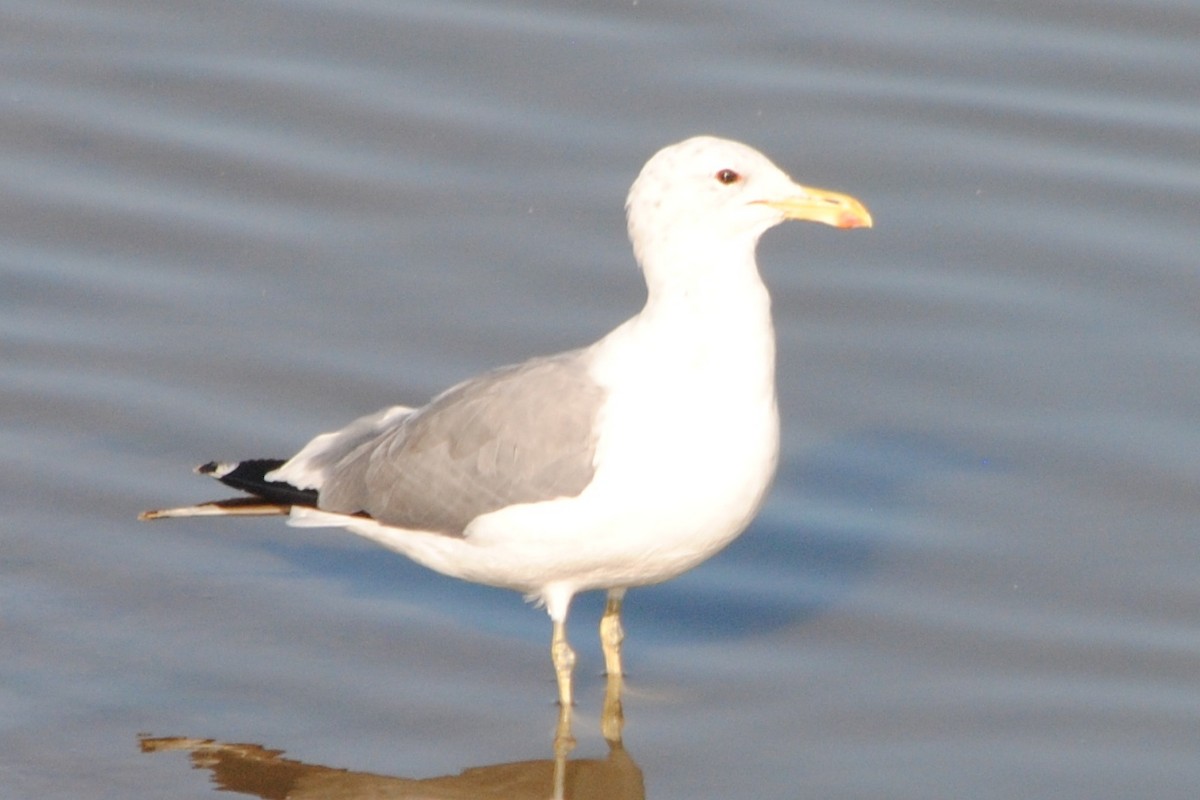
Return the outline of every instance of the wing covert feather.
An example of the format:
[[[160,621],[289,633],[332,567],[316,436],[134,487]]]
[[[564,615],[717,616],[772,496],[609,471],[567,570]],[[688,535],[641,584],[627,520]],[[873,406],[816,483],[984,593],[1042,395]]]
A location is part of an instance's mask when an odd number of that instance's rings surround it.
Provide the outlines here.
[[[343,513],[364,512],[385,524],[457,535],[477,516],[511,505],[579,495],[594,476],[595,424],[605,392],[589,375],[586,351],[574,351],[495,370],[453,387],[370,441],[364,442],[338,462],[320,490],[319,507]]]

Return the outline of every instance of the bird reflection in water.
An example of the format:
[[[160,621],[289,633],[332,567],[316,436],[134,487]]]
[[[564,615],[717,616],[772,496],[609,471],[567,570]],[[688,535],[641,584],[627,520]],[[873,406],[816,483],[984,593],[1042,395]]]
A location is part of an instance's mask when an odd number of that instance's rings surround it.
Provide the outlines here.
[[[468,768],[458,775],[416,779],[359,772],[285,759],[282,752],[254,744],[225,743],[209,739],[141,736],[140,745],[143,752],[188,751],[194,768],[210,770],[216,789],[271,800],[350,800],[370,798],[374,800],[463,800],[467,798],[518,800],[591,800],[644,800],[643,773],[623,747],[620,676],[611,676],[607,682],[601,728],[609,749],[604,759],[568,759],[575,745],[571,729],[570,709],[561,709],[554,744],[554,758]]]

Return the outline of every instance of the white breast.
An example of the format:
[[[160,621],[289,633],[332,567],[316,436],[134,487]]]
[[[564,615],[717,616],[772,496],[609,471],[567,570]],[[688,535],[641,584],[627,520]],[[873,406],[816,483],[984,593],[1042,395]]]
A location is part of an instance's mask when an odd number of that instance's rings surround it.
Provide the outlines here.
[[[723,297],[719,310],[684,306],[647,309],[595,345],[592,372],[608,394],[600,416],[594,480],[579,497],[507,508],[474,521],[467,532],[473,543],[485,548],[490,542],[511,549],[518,538],[523,544],[521,557],[549,564],[576,590],[640,585],[669,579],[710,557],[744,529],[762,502],[777,465],[779,425],[774,386],[774,340],[766,289],[755,280],[739,298]]]

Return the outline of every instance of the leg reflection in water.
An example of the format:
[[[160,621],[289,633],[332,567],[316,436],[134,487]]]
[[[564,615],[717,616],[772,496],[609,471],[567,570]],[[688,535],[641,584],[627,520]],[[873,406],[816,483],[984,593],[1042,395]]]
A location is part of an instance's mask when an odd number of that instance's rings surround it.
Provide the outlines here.
[[[225,743],[210,739],[145,736],[139,739],[142,752],[187,751],[194,769],[208,770],[216,789],[266,799],[312,800],[368,798],[387,798],[391,800],[456,800],[466,797],[525,800],[604,798],[608,800],[645,800],[642,772],[623,746],[619,675],[609,675],[600,726],[609,747],[606,757],[595,759],[568,759],[576,744],[571,731],[570,708],[561,708],[554,746],[554,758],[471,767],[456,775],[417,779],[353,771],[283,758],[283,752],[255,744]]]
[[[624,754],[622,738],[624,720],[621,700],[622,678],[619,668],[619,638],[617,644],[617,670],[607,670],[605,696],[601,716],[601,731],[610,748],[610,756],[619,751]],[[569,761],[568,756],[575,748],[576,742],[572,732],[572,707],[560,704],[558,722],[554,742],[555,766],[553,799],[558,800],[573,796],[567,791],[568,776],[571,767],[578,763]],[[616,602],[616,613],[619,614],[620,602],[619,596]],[[606,661],[611,668],[613,662],[608,660],[606,651]],[[610,593],[609,605],[613,602]],[[602,638],[604,628],[602,623]]]

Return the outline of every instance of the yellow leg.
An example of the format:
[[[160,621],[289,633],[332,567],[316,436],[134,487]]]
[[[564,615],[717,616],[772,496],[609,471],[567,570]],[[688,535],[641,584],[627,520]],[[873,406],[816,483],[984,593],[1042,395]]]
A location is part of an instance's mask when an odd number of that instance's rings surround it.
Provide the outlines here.
[[[564,797],[567,757],[576,745],[571,729],[572,707],[572,672],[576,657],[566,638],[565,621],[554,620],[551,650],[558,685],[560,706],[558,723],[554,743],[555,762],[554,779],[554,800],[560,800]]]
[[[621,624],[620,615],[625,589],[613,589],[608,592],[605,610],[600,623],[600,636],[605,660],[606,672],[609,677],[619,677],[623,674],[621,658],[621,647],[624,637],[624,632]]]
[[[623,670],[621,656],[621,647],[624,637],[624,633],[620,618],[624,589],[613,589],[608,592],[605,610],[600,623],[600,635],[605,661],[607,677],[604,704],[601,720],[601,730],[606,740],[611,743],[620,743],[622,737],[623,717],[621,694]]]
[[[621,696],[622,676],[610,674],[607,678],[603,709],[601,719],[601,732],[610,745],[621,743],[624,720]]]
[[[565,621],[553,621],[553,631],[551,652],[557,680],[560,704],[564,710],[569,709],[573,704],[572,685],[572,671],[575,663],[576,657],[567,640]]]

